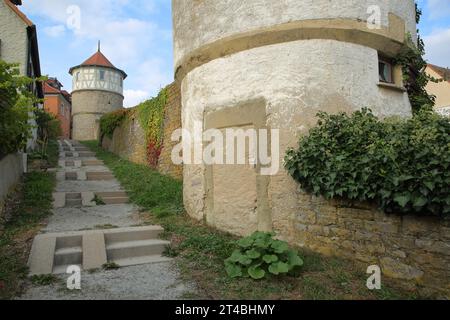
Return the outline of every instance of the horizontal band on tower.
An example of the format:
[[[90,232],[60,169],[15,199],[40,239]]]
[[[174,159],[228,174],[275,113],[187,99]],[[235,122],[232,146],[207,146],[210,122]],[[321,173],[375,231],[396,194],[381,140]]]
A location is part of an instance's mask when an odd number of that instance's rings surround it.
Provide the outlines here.
[[[276,44],[295,41],[316,39],[333,40],[357,44],[372,48],[388,56],[395,56],[405,44],[406,34],[406,25],[404,20],[393,13],[389,13],[389,27],[380,26],[379,28],[369,29],[367,22],[359,20],[345,19],[320,19],[296,21],[251,31],[223,38],[199,48],[186,55],[176,67],[175,78],[178,81],[182,81],[187,74],[196,68],[213,60],[255,48]]]

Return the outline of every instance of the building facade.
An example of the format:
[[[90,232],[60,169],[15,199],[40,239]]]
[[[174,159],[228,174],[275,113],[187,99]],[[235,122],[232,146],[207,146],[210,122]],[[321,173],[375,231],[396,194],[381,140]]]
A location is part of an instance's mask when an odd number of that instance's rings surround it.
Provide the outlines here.
[[[70,139],[71,135],[71,112],[72,114],[71,96],[68,92],[62,89],[63,85],[55,78],[49,78],[44,84],[44,93],[45,97],[44,102],[44,109],[48,112],[52,114],[60,121],[62,138]]]
[[[20,0],[0,0],[0,59],[10,63],[15,63],[19,65],[20,74],[26,76],[33,78],[40,77],[41,73],[36,26],[22,13],[18,7],[22,4]],[[26,155],[20,152],[25,150],[17,150],[18,153],[0,156],[0,214],[3,208],[3,202],[8,193],[16,186],[27,166]],[[34,149],[37,145],[37,128],[32,128],[32,136],[28,139],[26,149],[30,151]],[[41,83],[35,83],[31,89],[36,97],[43,98],[43,92]],[[29,122],[33,127],[36,123],[33,117],[33,113],[30,111]],[[40,104],[35,107],[41,108],[44,107]]]
[[[127,76],[125,72],[115,67],[101,52],[99,46],[99,50],[92,56],[80,65],[70,69],[69,73],[73,76],[72,101],[72,139],[82,141],[99,139],[99,122],[102,115],[123,108],[123,82]]]
[[[426,89],[428,93],[434,95],[436,98],[435,105],[435,109],[438,113],[446,115],[450,115],[450,69],[430,64],[428,64],[426,69],[426,73],[430,76],[441,81],[437,82],[438,83],[430,81],[427,86]]]
[[[22,0],[0,0],[0,59],[10,63],[15,63],[19,64],[20,74],[32,78],[36,78],[41,76],[41,72],[38,43],[37,32],[36,26],[22,13],[18,7],[22,4]],[[32,129],[32,137],[28,140],[27,147],[28,150],[36,149],[37,129]],[[42,83],[35,83],[32,89],[36,97],[40,99],[44,99]],[[35,125],[32,112],[30,114],[30,124]],[[35,107],[42,108],[42,103]]]

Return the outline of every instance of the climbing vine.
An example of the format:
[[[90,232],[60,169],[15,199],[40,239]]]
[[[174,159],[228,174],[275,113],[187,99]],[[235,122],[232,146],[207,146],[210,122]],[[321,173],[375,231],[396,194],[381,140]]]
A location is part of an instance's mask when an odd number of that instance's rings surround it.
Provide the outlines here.
[[[408,93],[414,113],[417,113],[421,110],[432,110],[435,104],[435,96],[428,94],[426,87],[429,81],[438,82],[440,81],[428,75],[426,72],[427,63],[424,58],[425,52],[425,46],[423,40],[419,34],[419,30],[417,30],[418,35],[416,45],[414,42],[410,34],[407,35],[407,45],[405,46],[394,60],[394,62],[402,67],[405,87]],[[422,13],[416,2],[416,19],[417,25],[420,21]]]
[[[123,120],[127,117],[129,110],[127,109],[122,109],[103,115],[100,120],[100,127],[101,135],[102,139],[106,134],[107,137],[112,138],[113,136],[114,130],[122,124]]]
[[[168,99],[167,88],[163,88],[160,92],[157,97],[146,101],[139,105],[137,107],[138,120],[146,135],[147,149],[147,159],[150,166],[155,167],[157,166],[159,157],[161,153],[163,138],[162,139],[164,120],[164,113],[166,104]]]

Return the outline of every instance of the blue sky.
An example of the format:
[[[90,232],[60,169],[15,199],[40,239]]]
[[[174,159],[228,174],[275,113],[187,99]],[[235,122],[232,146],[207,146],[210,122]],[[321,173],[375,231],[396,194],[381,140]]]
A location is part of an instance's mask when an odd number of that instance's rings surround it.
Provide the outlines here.
[[[70,67],[80,64],[96,51],[97,41],[101,40],[103,52],[115,66],[127,72],[129,76],[125,82],[125,106],[130,107],[156,94],[160,88],[172,82],[173,78],[172,27],[171,20],[171,0],[24,0],[21,8],[38,27],[42,73],[55,76],[64,84],[66,90],[71,91],[71,78],[68,72]],[[419,27],[426,44],[428,61],[438,65],[450,67],[450,0],[418,0],[420,6],[423,10],[423,17]],[[73,9],[73,4],[80,9],[79,29],[77,25],[76,13]]]

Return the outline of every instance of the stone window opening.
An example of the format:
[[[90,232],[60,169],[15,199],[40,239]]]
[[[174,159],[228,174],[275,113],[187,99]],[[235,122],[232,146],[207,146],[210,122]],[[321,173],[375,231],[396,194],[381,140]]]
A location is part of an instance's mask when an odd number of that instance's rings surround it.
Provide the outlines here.
[[[393,64],[384,59],[380,58],[379,61],[379,78],[380,82],[385,83],[395,84],[394,77]]]
[[[379,87],[386,89],[398,91],[398,92],[402,93],[406,92],[403,82],[403,75],[402,66],[394,64],[392,60],[381,55],[379,55],[378,61],[378,65]]]

